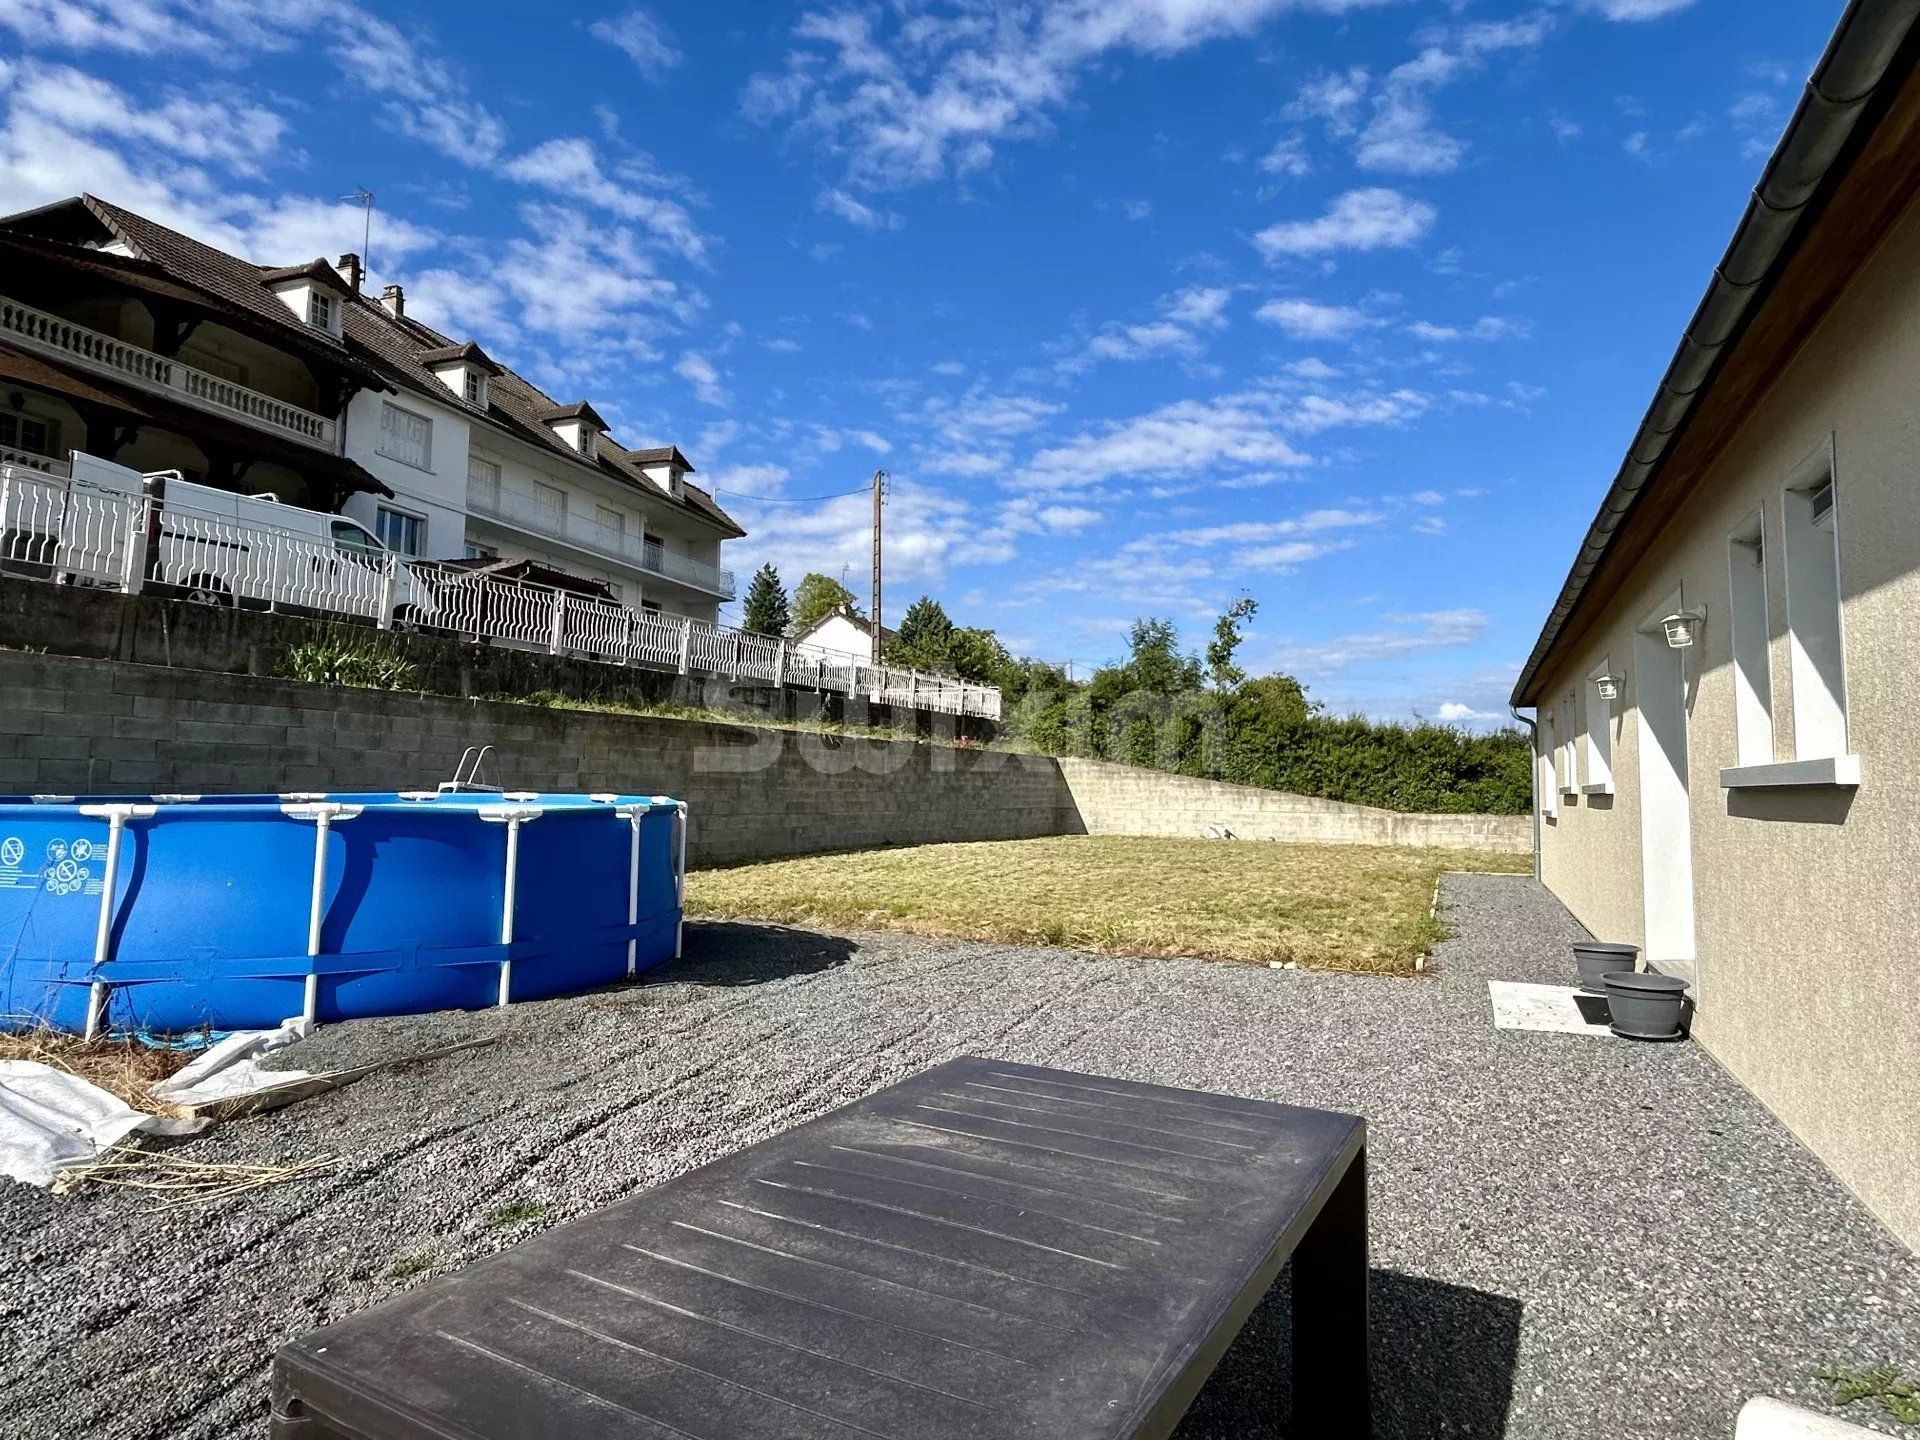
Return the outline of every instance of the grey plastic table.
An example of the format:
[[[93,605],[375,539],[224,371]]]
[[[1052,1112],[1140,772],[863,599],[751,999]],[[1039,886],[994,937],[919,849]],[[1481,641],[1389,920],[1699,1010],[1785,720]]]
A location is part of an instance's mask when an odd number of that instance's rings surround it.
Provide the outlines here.
[[[597,1440],[944,1439],[1067,1440],[1168,1435],[1281,1268],[1292,1259],[1294,1434],[1314,1438],[1370,1435],[1364,1121],[1352,1116],[970,1057],[948,1063],[297,1340],[278,1352],[273,1380],[273,1440]]]

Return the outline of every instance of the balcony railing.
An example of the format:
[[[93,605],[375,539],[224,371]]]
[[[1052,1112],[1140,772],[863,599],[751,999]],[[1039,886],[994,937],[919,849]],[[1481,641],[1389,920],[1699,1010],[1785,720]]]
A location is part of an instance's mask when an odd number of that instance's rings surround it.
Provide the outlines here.
[[[736,591],[733,572],[670,552],[657,543],[645,543],[642,536],[572,515],[565,511],[484,483],[469,483],[468,508],[482,516],[604,556],[618,559],[639,569],[731,600]]]
[[[281,507],[258,504],[256,514],[214,514],[134,489],[77,481],[0,463],[0,569],[63,583],[74,581],[136,593],[150,586],[218,604],[338,615],[616,665],[639,665],[713,679],[820,691],[911,710],[997,720],[1002,713],[999,689],[870,663],[858,657],[680,617],[631,610],[609,600],[481,575],[466,567],[335,545],[323,536],[272,523]]]
[[[192,406],[212,411],[329,451],[336,447],[335,420],[14,300],[0,296],[0,337],[15,345],[133,384],[138,388],[183,399]]]
[[[66,477],[70,472],[69,463],[30,451],[20,450],[0,445],[0,465],[27,469],[51,476]]]

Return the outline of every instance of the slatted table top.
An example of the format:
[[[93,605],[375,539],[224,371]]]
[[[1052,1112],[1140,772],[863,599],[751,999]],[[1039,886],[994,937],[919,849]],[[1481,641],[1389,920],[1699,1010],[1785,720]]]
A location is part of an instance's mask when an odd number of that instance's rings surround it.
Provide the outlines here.
[[[275,1434],[278,1440],[645,1437],[943,1440],[947,1437],[1116,1437],[1165,1432],[1364,1147],[1364,1122],[1351,1116],[971,1057],[950,1062],[286,1345],[275,1362]]]

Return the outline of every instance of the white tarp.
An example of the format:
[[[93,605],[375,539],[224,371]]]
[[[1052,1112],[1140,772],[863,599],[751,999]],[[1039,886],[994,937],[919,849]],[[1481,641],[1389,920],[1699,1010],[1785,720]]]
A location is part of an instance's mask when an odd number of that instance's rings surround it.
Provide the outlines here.
[[[171,1119],[137,1111],[103,1089],[65,1071],[34,1061],[0,1061],[0,1173],[22,1182],[46,1188],[62,1169],[89,1162],[136,1131],[175,1135],[195,1132],[207,1122],[196,1119]]]
[[[1495,1028],[1610,1036],[1609,1026],[1604,1017],[1605,997],[1584,996],[1576,987],[1569,986],[1489,980],[1489,988]],[[1594,1012],[1594,1019],[1582,1012],[1582,999]]]
[[[259,1065],[260,1059],[308,1037],[312,1024],[301,1017],[292,1017],[273,1030],[235,1032],[214,1045],[167,1080],[153,1087],[154,1098],[187,1108],[197,1108],[219,1100],[230,1099],[309,1078],[311,1072],[296,1070],[266,1070]]]

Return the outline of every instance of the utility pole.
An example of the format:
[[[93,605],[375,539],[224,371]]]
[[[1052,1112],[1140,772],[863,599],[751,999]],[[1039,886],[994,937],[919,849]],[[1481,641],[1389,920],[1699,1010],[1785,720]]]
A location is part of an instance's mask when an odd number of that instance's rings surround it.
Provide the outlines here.
[[[882,545],[882,515],[888,474],[883,470],[875,470],[872,484],[872,541],[871,588],[872,661],[876,664],[882,663],[884,626],[883,622]]]

